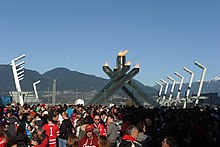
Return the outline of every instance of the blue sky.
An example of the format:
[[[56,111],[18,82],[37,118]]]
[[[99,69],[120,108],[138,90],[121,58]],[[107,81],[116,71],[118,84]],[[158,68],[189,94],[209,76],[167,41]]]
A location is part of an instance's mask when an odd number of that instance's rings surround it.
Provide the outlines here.
[[[114,68],[118,52],[125,49],[129,51],[126,55],[127,59],[132,62],[131,67],[134,67],[136,63],[140,63],[140,73],[134,78],[146,85],[152,86],[162,78],[168,81],[167,76],[172,77],[178,81],[178,77],[174,75],[175,70],[186,78],[184,82],[188,82],[189,76],[183,69],[184,66],[195,72],[195,76],[194,81],[200,79],[202,70],[193,64],[195,60],[207,67],[207,73],[204,80],[210,80],[220,75],[220,65],[219,61],[220,53],[220,0],[1,0],[0,5],[0,64],[9,64],[12,59],[22,54],[26,54],[25,63],[25,68],[31,69],[43,73],[57,67],[65,67],[71,70],[93,75],[104,78],[108,78],[102,70],[102,66],[107,61],[110,67]]]

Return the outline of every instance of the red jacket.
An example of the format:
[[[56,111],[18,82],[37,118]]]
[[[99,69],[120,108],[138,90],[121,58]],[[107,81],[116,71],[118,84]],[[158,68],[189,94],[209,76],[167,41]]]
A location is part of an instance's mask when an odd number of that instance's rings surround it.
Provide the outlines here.
[[[106,130],[104,126],[103,125],[99,123],[99,125],[96,125],[94,122],[92,126],[94,127],[93,129],[94,131],[94,128],[97,128],[98,129],[100,134],[98,135],[103,136],[107,136]]]
[[[47,123],[49,124],[45,124],[43,127],[43,128],[46,132],[46,133],[49,138],[49,146],[52,147],[56,147],[56,140],[59,135],[59,129],[57,125],[52,123]]]
[[[47,136],[43,139],[42,143],[36,146],[33,147],[47,147],[49,144],[49,138]]]
[[[48,147],[49,145],[49,139],[47,135],[45,134],[43,134],[43,140],[42,141],[38,141],[39,144],[34,146],[35,147]]]
[[[0,137],[0,147],[6,147],[6,145],[8,141],[4,138]]]
[[[86,134],[85,135],[80,141],[79,147],[99,147],[98,142],[98,138],[94,135],[90,138],[88,138]]]

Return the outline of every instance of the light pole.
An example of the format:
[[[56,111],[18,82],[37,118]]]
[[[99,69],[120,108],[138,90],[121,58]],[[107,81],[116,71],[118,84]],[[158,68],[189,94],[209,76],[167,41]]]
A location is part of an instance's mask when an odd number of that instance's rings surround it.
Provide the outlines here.
[[[173,73],[178,76],[180,79],[181,77],[181,79],[178,91],[176,99],[178,102],[180,94],[181,91],[184,78],[183,76],[176,72]]]
[[[203,84],[204,79],[206,72],[206,67],[196,61],[195,60],[195,65],[196,65],[202,69],[203,69],[203,70],[200,82],[199,88],[197,94],[197,98],[195,102],[195,106],[199,103],[199,99],[201,92]]]
[[[25,54],[22,55],[16,58],[11,60],[11,64],[14,78],[16,89],[18,93],[19,101],[21,106],[23,106],[24,102],[23,97],[21,93],[21,90],[20,81],[24,79],[24,66],[22,66],[25,62],[23,61],[19,62],[19,60],[23,59],[25,56]]]
[[[39,80],[35,82],[34,81],[33,85],[35,96],[37,100],[38,102],[39,100],[39,99],[36,85],[40,83],[42,81]]]
[[[56,80],[55,78],[53,82],[53,86],[52,99],[52,105],[55,106],[56,100]]]
[[[168,89],[168,82],[164,81],[166,80],[161,79],[161,83],[162,81],[165,85],[166,84],[165,90],[164,91],[163,100],[165,100],[167,91]]]
[[[192,83],[194,76],[194,72],[193,72],[187,68],[186,67],[182,68],[188,73],[191,75],[188,87],[185,100],[183,107],[185,109],[187,106],[187,102],[189,97],[190,91],[192,84]]]

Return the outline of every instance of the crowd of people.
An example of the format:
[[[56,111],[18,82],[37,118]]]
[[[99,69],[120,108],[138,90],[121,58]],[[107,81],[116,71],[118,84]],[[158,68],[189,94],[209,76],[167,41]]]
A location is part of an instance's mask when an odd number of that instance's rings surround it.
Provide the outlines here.
[[[148,108],[133,106],[110,106],[112,107],[97,105],[86,106],[80,105],[69,105],[65,104],[61,105],[50,106],[43,104],[32,105],[24,104],[23,106],[13,103],[3,108],[1,107],[0,116],[1,120],[0,125],[0,147],[68,147],[216,147],[220,146],[220,114],[218,109],[214,109],[207,107],[202,109],[198,107],[188,109],[172,108],[167,107],[159,108]]]

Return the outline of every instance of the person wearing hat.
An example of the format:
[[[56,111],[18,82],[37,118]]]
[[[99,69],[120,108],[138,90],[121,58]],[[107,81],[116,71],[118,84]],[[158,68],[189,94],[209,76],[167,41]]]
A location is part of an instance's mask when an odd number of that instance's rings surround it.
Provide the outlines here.
[[[91,146],[95,147],[99,147],[98,143],[98,139],[96,135],[94,135],[93,130],[93,126],[90,124],[89,123],[86,127],[85,132],[86,130],[86,133],[82,139],[80,141],[79,147],[91,147]]]

